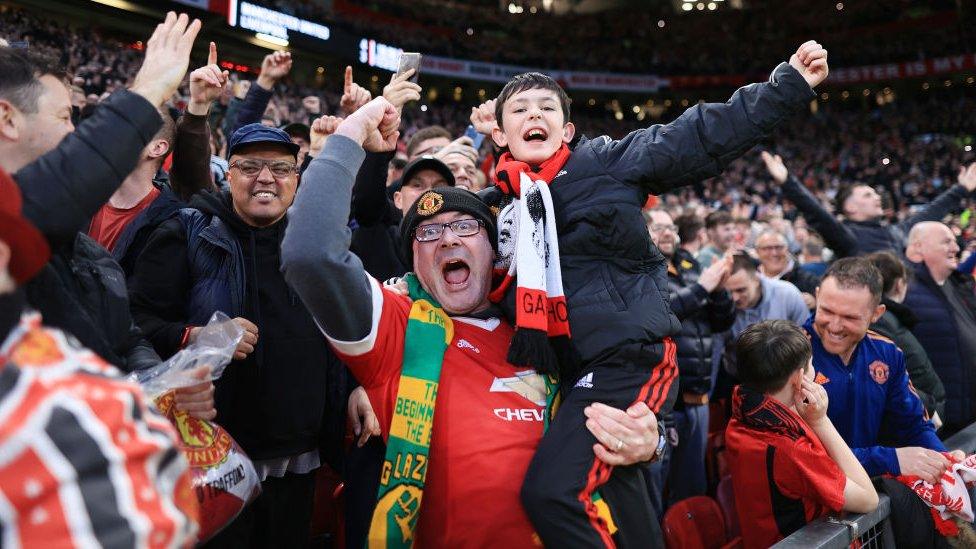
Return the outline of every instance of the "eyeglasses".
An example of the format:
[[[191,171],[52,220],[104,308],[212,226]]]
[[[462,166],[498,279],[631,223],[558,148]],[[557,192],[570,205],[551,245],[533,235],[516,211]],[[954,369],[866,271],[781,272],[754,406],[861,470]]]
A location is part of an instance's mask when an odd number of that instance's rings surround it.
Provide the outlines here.
[[[275,178],[284,178],[297,173],[297,165],[293,162],[250,159],[244,159],[242,160],[236,160],[230,164],[231,167],[236,168],[244,175],[248,177],[256,177],[267,165],[271,173]]]
[[[656,233],[660,233],[666,231],[670,231],[677,234],[678,229],[676,225],[656,224],[652,224],[650,227],[651,232]]]
[[[783,251],[787,250],[787,245],[766,245],[764,246],[757,246],[755,250],[764,252],[768,251],[772,252],[773,251]]]
[[[454,234],[460,237],[465,237],[472,236],[478,233],[480,229],[484,224],[483,221],[474,219],[460,219],[448,223],[423,225],[415,228],[415,237],[418,242],[428,242],[440,239],[445,229],[449,227]]]

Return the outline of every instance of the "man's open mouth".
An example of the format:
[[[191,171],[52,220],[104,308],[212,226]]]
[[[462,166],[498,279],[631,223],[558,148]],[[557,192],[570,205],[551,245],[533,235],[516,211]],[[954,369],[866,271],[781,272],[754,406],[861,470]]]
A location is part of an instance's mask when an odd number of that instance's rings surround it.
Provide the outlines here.
[[[448,284],[459,285],[466,283],[470,274],[470,268],[466,262],[460,259],[451,259],[443,265],[442,272],[445,280]]]
[[[529,130],[523,135],[523,139],[528,142],[529,141],[538,141],[543,142],[548,139],[548,135],[546,131],[542,129],[538,128],[534,128]]]
[[[270,199],[278,197],[275,192],[268,190],[260,190],[253,192],[251,196],[255,198],[262,199]]]

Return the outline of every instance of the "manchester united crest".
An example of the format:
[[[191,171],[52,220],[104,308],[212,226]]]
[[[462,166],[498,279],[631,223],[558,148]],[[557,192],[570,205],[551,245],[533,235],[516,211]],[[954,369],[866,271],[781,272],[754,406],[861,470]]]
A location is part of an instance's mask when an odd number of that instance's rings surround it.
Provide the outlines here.
[[[438,212],[443,207],[444,201],[443,196],[436,192],[430,191],[422,195],[418,200],[418,205],[417,210],[418,214],[425,216],[430,216]]]
[[[871,376],[874,381],[879,384],[883,384],[888,380],[889,374],[889,366],[883,362],[879,360],[871,363],[868,368]]]

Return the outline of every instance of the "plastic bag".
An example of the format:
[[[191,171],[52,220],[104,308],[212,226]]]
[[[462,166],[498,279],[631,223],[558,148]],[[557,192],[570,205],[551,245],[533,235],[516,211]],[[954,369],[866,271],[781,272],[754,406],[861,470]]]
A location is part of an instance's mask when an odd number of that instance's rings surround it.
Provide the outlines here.
[[[223,313],[216,312],[198,334],[196,341],[156,367],[132,374],[132,378],[140,383],[148,395],[153,398],[160,412],[168,418],[179,433],[180,449],[190,464],[192,487],[200,506],[198,542],[206,541],[226,526],[260,493],[261,484],[253,463],[225,429],[213,422],[194,418],[176,408],[173,390],[197,384],[208,379],[218,379],[233,356],[235,348],[243,335],[243,329]],[[200,367],[210,366],[210,377],[202,379],[196,376]]]

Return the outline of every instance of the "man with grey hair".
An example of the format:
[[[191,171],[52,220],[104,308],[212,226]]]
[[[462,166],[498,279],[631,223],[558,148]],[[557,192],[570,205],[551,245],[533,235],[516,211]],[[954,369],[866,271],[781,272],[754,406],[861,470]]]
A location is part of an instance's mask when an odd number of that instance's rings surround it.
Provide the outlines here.
[[[800,268],[796,261],[789,252],[788,241],[782,233],[772,229],[767,229],[757,237],[755,248],[760,261],[758,270],[765,278],[778,279],[792,284],[799,289],[807,308],[812,310],[815,306],[814,294],[820,278]]]
[[[974,278],[957,272],[959,247],[954,234],[946,225],[936,222],[923,222],[914,226],[910,232],[906,254],[915,276],[909,287],[904,303],[920,319],[912,331],[928,355],[946,389],[946,412],[944,432],[950,434],[971,423],[976,416],[976,374],[976,295],[974,291]]]

